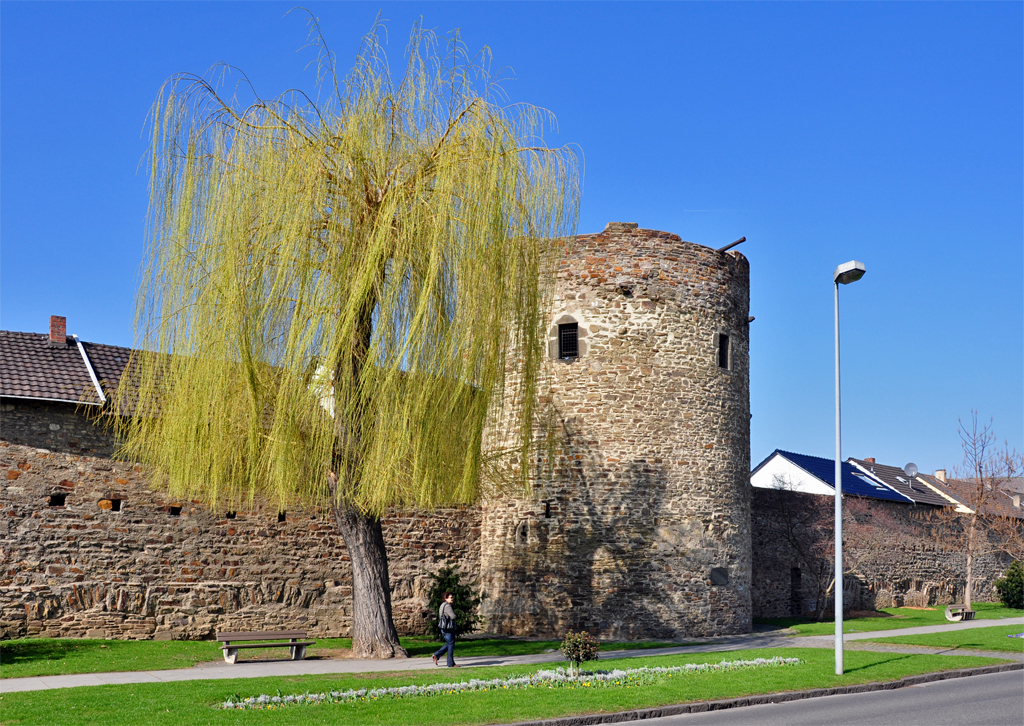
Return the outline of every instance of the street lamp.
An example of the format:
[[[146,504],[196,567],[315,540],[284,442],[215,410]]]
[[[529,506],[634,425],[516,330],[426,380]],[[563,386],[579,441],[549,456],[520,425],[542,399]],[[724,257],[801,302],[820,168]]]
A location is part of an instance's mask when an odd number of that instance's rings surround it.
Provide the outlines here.
[[[835,495],[834,500],[835,524],[834,528],[835,536],[835,593],[834,602],[835,624],[835,675],[844,675],[843,657],[843,607],[844,599],[843,586],[842,541],[842,483],[840,419],[840,348],[839,321],[839,285],[852,283],[860,279],[865,273],[865,265],[856,261],[850,261],[837,267],[834,273],[835,293],[835,427],[836,443],[835,466]]]

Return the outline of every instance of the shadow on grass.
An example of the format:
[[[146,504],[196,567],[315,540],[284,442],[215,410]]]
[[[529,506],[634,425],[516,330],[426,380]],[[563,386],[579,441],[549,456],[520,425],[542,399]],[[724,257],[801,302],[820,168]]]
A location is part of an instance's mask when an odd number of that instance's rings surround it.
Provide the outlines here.
[[[881,665],[892,663],[912,658],[919,657],[913,654],[899,654],[886,658],[877,660],[859,667],[848,667],[844,668],[844,672],[847,674],[871,668],[876,668]]]
[[[103,650],[109,651],[109,646],[101,641],[44,639],[37,640],[0,642],[0,666],[12,666],[44,661],[64,661],[69,659],[95,657],[103,654]]]

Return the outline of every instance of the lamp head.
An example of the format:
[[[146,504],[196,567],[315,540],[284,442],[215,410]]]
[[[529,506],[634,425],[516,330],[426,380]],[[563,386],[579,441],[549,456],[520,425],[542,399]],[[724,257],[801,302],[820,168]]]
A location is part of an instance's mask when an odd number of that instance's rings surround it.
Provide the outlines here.
[[[856,261],[849,261],[838,266],[834,273],[834,282],[837,284],[848,284],[859,280],[865,273],[865,267],[863,263]]]

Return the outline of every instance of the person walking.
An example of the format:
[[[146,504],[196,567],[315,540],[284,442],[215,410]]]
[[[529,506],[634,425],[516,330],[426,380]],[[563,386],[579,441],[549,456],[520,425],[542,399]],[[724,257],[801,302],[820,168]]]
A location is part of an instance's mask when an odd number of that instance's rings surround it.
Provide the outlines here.
[[[454,648],[456,632],[456,618],[453,606],[454,595],[446,591],[443,595],[443,601],[438,612],[438,622],[445,644],[432,655],[435,666],[439,665],[438,658],[447,651],[447,667],[458,667],[454,661]]]

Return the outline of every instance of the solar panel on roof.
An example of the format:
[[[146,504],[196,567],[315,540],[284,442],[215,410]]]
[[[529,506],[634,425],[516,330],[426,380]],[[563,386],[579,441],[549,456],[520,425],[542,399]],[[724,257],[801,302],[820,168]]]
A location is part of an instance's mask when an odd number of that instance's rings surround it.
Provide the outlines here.
[[[895,501],[908,502],[913,500],[891,489],[864,475],[847,462],[841,463],[842,480],[842,493],[851,495]],[[778,454],[800,467],[829,486],[835,488],[834,478],[835,460],[777,450]]]

